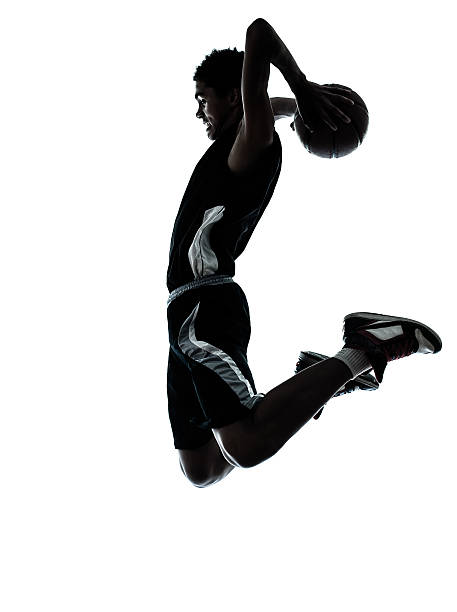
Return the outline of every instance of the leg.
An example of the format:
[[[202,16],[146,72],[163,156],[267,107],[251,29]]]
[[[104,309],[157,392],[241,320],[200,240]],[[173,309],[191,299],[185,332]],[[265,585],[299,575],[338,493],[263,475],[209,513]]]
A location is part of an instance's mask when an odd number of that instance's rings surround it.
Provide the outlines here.
[[[245,467],[258,464],[274,454],[342,387],[353,378],[352,371],[339,360],[333,358],[325,360],[296,375],[264,396],[257,393],[247,360],[247,349],[250,333],[249,311],[246,299],[240,287],[234,283],[211,288],[205,292],[201,292],[195,302],[187,306],[177,337],[178,348],[190,371],[196,394],[204,416],[199,427],[210,427],[224,457],[229,464]],[[177,446],[177,448],[196,448],[202,446],[202,442],[198,444]]]
[[[240,287],[233,284],[214,288],[202,295],[181,326],[178,337],[178,346],[188,364],[197,396],[205,416],[202,425],[211,427],[222,454],[229,464],[245,467],[257,464],[273,455],[353,376],[350,369],[337,359],[328,359],[309,368],[280,385],[264,396],[257,394],[248,364],[246,355],[250,332],[249,313],[246,299]],[[195,448],[203,444],[195,444],[176,448]]]
[[[231,472],[235,466],[227,462],[222,453],[213,435],[211,440],[201,447],[194,449],[178,449],[181,468],[187,479],[194,485],[201,488],[217,483]]]
[[[319,409],[340,387],[365,370],[366,365],[373,367],[378,383],[382,380],[386,365],[390,361],[416,353],[435,353],[440,351],[442,346],[441,340],[434,330],[420,322],[405,318],[373,313],[360,312],[345,316],[344,334],[345,348],[338,355],[338,359],[332,358],[310,367],[270,391],[247,419],[213,430],[216,439],[226,455],[232,457],[237,465],[244,467],[254,466],[275,454]]]
[[[189,370],[174,351],[170,348],[167,385],[169,418],[172,428],[175,446],[179,454],[181,468],[184,474],[195,486],[204,487],[219,481],[233,470],[234,466],[228,463],[224,458],[218,446],[210,429],[203,429],[193,422],[196,419],[203,422],[204,418]]]
[[[251,467],[264,461],[272,456],[306,423],[316,414],[319,410],[340,388],[353,377],[348,367],[339,359],[330,358],[310,367],[282,383],[267,393],[246,418],[220,428],[212,429],[216,440],[225,456],[240,467]]]
[[[375,377],[367,373],[362,373],[362,374],[353,379],[348,382],[335,393],[333,397],[336,397],[350,393],[357,390],[366,391],[372,391],[379,388],[379,384]],[[300,351],[300,355],[296,364],[295,374],[330,357],[311,351]],[[314,415],[313,419],[318,419],[321,415],[325,406],[324,406]]]
[[[213,431],[244,419],[251,414],[253,406],[264,396],[257,393],[246,355],[250,334],[249,310],[244,294],[238,285],[234,283],[215,287],[199,296],[198,301],[189,313],[180,328],[178,336],[178,346],[191,372],[194,389],[204,415],[200,427],[210,427]],[[222,463],[223,475],[228,465],[233,467],[238,465],[234,458],[226,452],[224,446],[216,443],[218,463],[222,457],[226,463]],[[201,455],[187,454],[184,458],[197,460],[200,456],[205,457],[205,451],[212,452],[213,462],[215,459],[214,448],[201,449]],[[205,471],[194,480],[206,482],[216,477]],[[216,470],[216,476],[221,473],[220,468]],[[190,448],[188,445],[176,448]],[[195,444],[192,448],[201,447]]]

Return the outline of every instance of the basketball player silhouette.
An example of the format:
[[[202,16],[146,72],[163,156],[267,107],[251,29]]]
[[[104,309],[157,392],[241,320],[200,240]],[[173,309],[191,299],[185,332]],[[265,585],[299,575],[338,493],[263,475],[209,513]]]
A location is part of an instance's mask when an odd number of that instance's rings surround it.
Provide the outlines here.
[[[388,361],[416,353],[437,353],[441,348],[441,340],[434,331],[422,323],[401,317],[364,312],[351,313],[344,318],[343,347],[335,356],[328,358],[317,353],[301,352],[295,375],[264,394],[257,392],[246,357],[250,333],[249,309],[243,290],[233,279],[236,259],[244,250],[275,189],[281,169],[281,142],[275,130],[275,120],[284,117],[299,117],[311,134],[322,126],[335,132],[350,121],[351,100],[344,95],[346,91],[309,82],[274,29],[264,19],[257,19],[247,28],[244,53],[235,49],[213,50],[195,71],[197,109],[196,118],[203,120],[208,138],[213,142],[195,167],[181,202],[172,233],[167,281],[170,293],[167,306],[170,347],[168,367],[168,404],[170,421],[182,471],[191,483],[203,488],[221,480],[237,467],[253,467],[271,457],[334,396],[357,389],[377,389]],[[271,64],[278,68],[293,92],[295,98],[269,98],[267,92]]]

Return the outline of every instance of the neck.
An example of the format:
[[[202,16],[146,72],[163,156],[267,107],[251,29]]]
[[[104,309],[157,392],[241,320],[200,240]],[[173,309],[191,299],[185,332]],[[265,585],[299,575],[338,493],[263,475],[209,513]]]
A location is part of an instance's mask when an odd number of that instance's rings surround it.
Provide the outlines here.
[[[238,133],[241,128],[243,117],[244,119],[244,114],[242,109],[240,109],[228,118],[226,123],[225,124],[223,129],[222,132],[224,132],[229,129],[236,125],[238,126],[237,133]]]

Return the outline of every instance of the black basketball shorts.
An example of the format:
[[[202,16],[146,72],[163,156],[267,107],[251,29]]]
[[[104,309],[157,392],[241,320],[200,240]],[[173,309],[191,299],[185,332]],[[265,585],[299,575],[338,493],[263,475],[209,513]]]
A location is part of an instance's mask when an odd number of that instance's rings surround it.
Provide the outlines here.
[[[211,429],[230,424],[245,417],[264,396],[256,392],[253,378],[247,362],[247,349],[251,333],[249,311],[245,295],[240,286],[227,276],[219,285],[217,276],[211,284],[190,283],[193,287],[182,292],[175,291],[178,295],[169,302],[167,311],[170,344],[167,383],[169,416],[176,449],[194,449],[206,444],[213,436]]]

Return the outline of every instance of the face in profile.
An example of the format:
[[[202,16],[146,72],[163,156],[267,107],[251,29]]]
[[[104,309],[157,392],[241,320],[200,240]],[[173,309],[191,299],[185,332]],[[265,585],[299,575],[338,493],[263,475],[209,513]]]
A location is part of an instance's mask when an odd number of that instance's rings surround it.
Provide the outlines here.
[[[237,110],[239,106],[238,101],[238,95],[231,92],[226,96],[222,97],[218,96],[212,87],[208,87],[201,81],[197,81],[196,86],[195,97],[198,103],[198,110],[196,114],[197,118],[202,120],[205,126],[207,135],[210,140],[214,140],[218,138],[228,126],[232,124]]]

